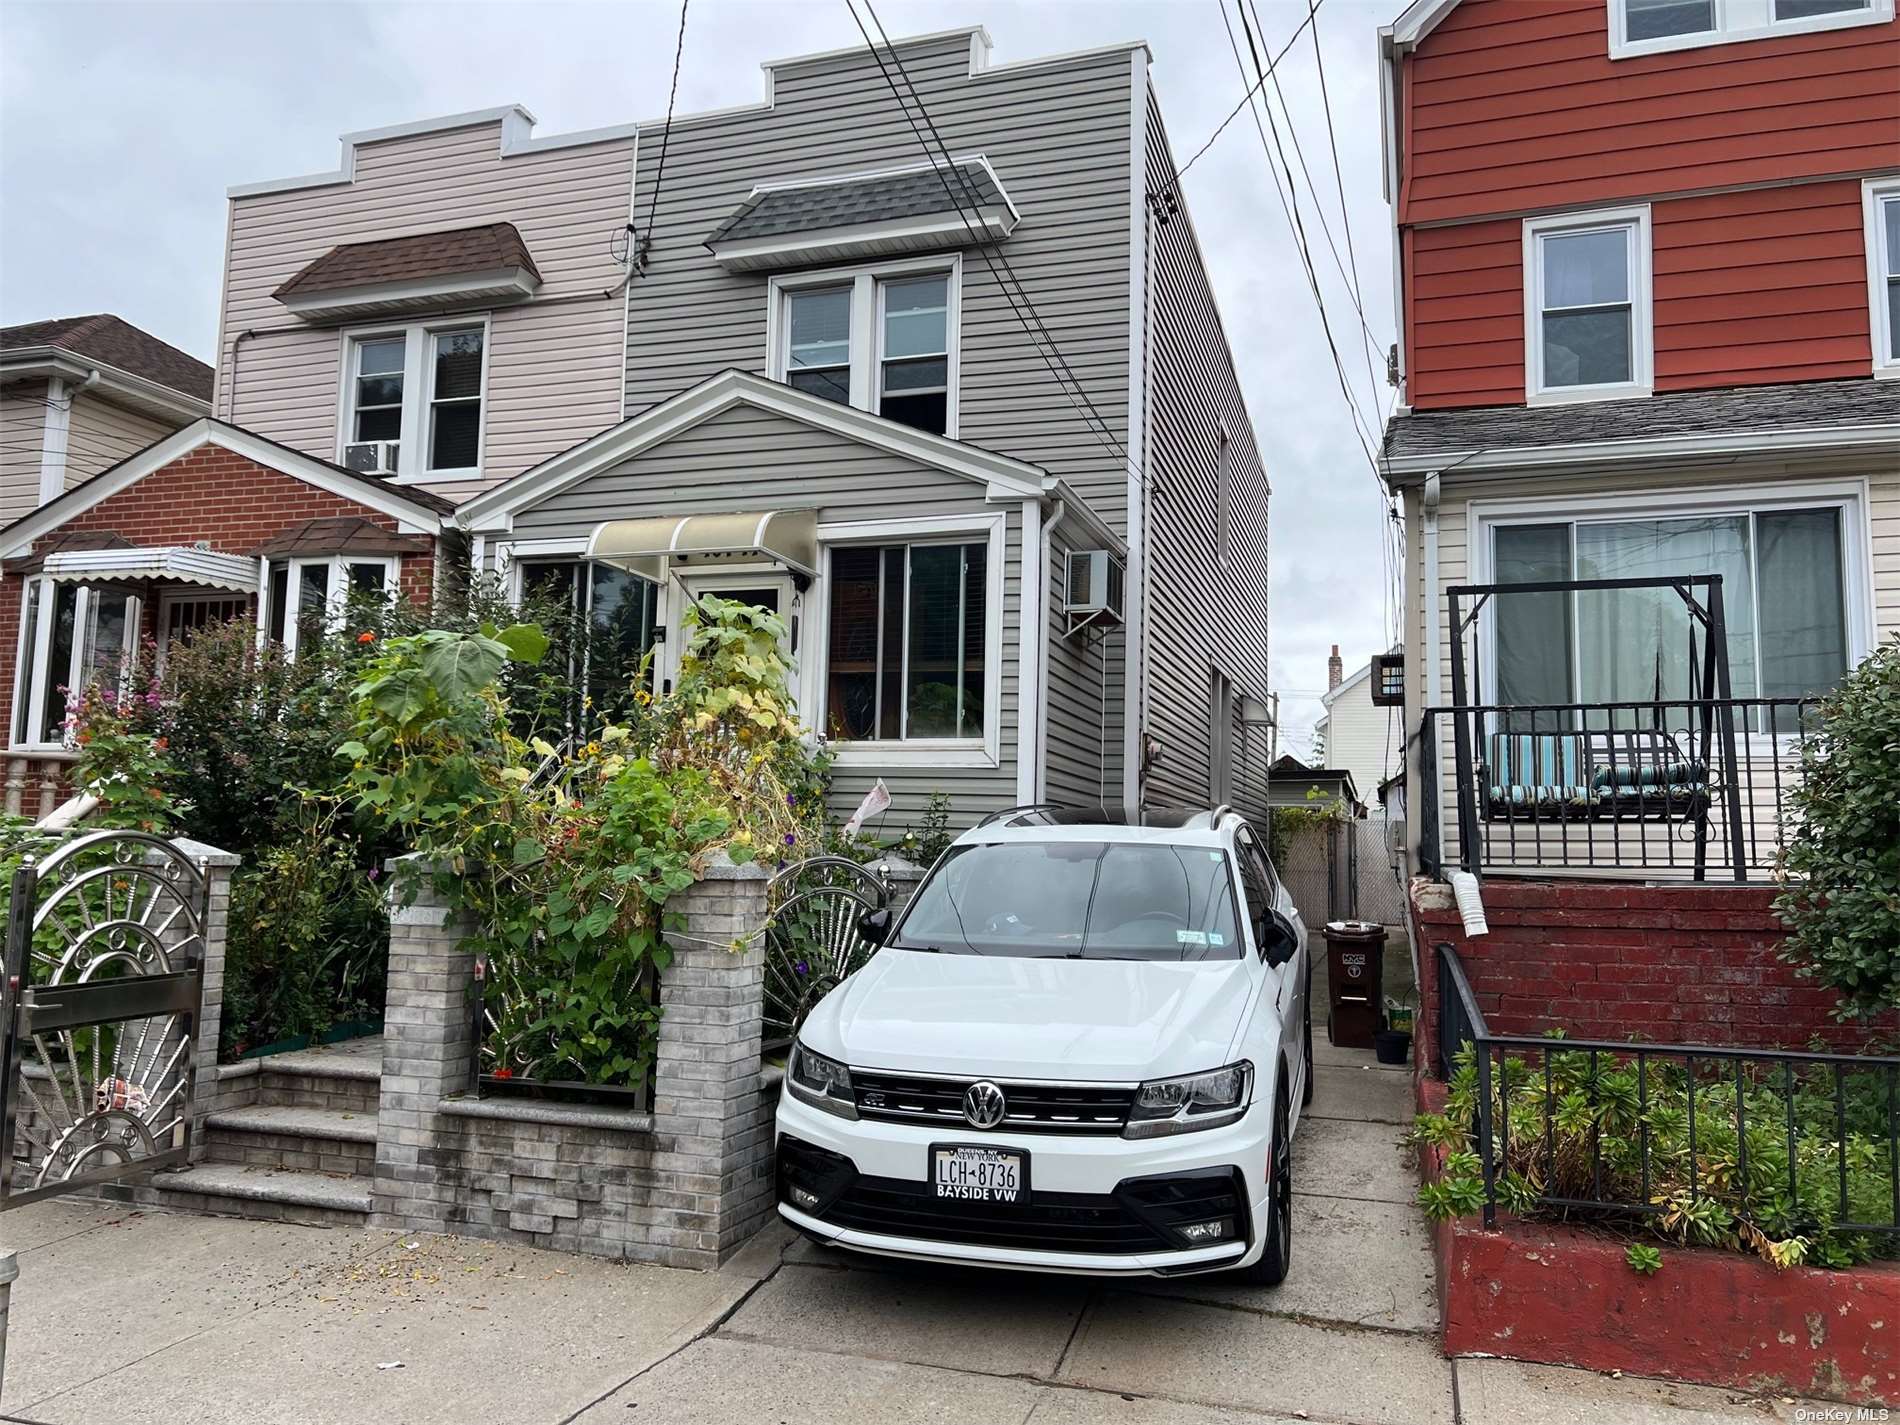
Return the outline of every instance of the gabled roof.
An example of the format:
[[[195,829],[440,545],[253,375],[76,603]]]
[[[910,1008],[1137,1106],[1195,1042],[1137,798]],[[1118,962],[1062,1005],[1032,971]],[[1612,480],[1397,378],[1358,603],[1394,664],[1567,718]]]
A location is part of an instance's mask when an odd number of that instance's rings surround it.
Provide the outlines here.
[[[1771,448],[1797,449],[1900,444],[1900,383],[1861,378],[1657,393],[1644,399],[1417,411],[1390,419],[1383,439],[1387,471],[1399,476],[1455,466],[1472,472],[1521,464],[1588,463],[1593,460],[1757,453]]]
[[[101,363],[166,388],[199,403],[208,403],[213,393],[214,368],[110,313],[53,319],[0,328],[0,367],[31,353],[60,351]]]
[[[538,282],[541,276],[519,231],[509,222],[495,222],[470,227],[339,245],[312,261],[273,291],[278,298],[429,278],[521,268]]]
[[[729,368],[466,501],[456,510],[457,523],[474,530],[506,530],[514,513],[739,405],[752,406],[976,482],[1005,497],[1032,498],[1056,487],[1057,482],[1038,467],[821,398],[747,372]]]
[[[434,534],[441,528],[443,516],[454,508],[453,503],[424,489],[394,485],[311,457],[249,431],[205,417],[186,426],[72,488],[36,510],[0,530],[0,555],[18,554],[71,519],[204,445],[214,444],[263,466],[393,518],[405,532]]]

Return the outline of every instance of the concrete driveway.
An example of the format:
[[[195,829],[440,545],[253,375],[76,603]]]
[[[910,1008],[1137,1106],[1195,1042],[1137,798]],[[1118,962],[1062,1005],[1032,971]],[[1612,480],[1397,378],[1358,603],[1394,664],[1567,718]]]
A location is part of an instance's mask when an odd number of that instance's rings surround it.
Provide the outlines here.
[[[1365,1425],[1596,1421],[1697,1425],[1788,1418],[1793,1406],[1706,1390],[1495,1361],[1446,1362],[1437,1352],[1429,1244],[1399,1145],[1410,1110],[1405,1075],[1322,1046],[1317,1098],[1295,1141],[1296,1233],[1290,1280],[1272,1292],[1201,1280],[1098,1286],[1079,1280],[929,1268],[846,1257],[772,1229],[713,1275],[620,1265],[464,1239],[311,1228],[44,1203],[0,1217],[0,1236],[21,1253],[0,1417],[29,1422],[469,1422],[704,1425],[1083,1425],[1250,1425],[1303,1419]]]

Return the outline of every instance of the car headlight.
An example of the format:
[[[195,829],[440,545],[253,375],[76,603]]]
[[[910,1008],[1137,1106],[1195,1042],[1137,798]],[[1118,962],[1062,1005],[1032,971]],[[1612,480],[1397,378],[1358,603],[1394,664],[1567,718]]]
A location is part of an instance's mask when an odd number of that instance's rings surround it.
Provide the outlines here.
[[[1214,1071],[1142,1083],[1137,1091],[1123,1136],[1130,1139],[1148,1138],[1212,1128],[1234,1123],[1243,1117],[1251,1103],[1255,1066],[1244,1060]]]
[[[853,1121],[859,1117],[855,1104],[855,1097],[848,1070],[843,1064],[811,1051],[800,1043],[795,1043],[788,1067],[787,1082],[793,1095],[804,1103]]]

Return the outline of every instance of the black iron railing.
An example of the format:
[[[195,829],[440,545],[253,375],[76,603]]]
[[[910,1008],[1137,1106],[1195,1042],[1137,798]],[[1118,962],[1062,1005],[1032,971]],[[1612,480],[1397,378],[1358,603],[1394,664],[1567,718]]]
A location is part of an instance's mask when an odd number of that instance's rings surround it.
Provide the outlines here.
[[[1803,745],[1815,726],[1819,702],[1804,698],[1651,699],[1635,701],[1525,705],[1483,704],[1428,709],[1421,728],[1426,846],[1441,855],[1438,818],[1442,800],[1456,808],[1453,863],[1480,876],[1494,870],[1685,876],[1696,881],[1761,879],[1772,873],[1789,824],[1789,796],[1799,783]],[[1456,748],[1449,791],[1440,783],[1438,753],[1446,744]]]
[[[1881,1242],[1880,1256],[1900,1250],[1900,1057],[1505,1035],[1490,1031],[1454,949],[1435,946],[1438,1014],[1435,1068],[1469,1110],[1483,1193],[1483,1223],[1494,1226],[1498,1208],[1626,1219],[1660,1217],[1687,1240],[1747,1239],[1753,1231],[1781,1241],[1798,1236],[1869,1236]]]

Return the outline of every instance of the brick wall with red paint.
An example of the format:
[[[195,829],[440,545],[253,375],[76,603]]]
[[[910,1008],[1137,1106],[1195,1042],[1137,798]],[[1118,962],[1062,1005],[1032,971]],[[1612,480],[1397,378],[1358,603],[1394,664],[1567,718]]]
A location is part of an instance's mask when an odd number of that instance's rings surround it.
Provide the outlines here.
[[[1653,886],[1491,879],[1482,888],[1489,934],[1467,937],[1447,886],[1420,878],[1411,887],[1411,918],[1423,979],[1418,1027],[1421,1052],[1435,1046],[1437,973],[1431,948],[1442,942],[1454,947],[1488,1026],[1495,1032],[1536,1035],[1557,1027],[1573,1037],[1769,1048],[1806,1048],[1815,1040],[1852,1052],[1900,1035],[1900,1015],[1844,1024],[1832,1017],[1839,1000],[1832,991],[1803,979],[1778,955],[1786,931],[1772,909],[1772,886],[1699,885]]]
[[[392,531],[398,527],[394,518],[260,464],[216,444],[205,444],[62,524],[62,531],[112,531],[139,546],[192,545],[203,539],[216,551],[245,555],[288,529],[316,517],[361,517]],[[0,708],[11,717],[24,577],[13,573],[0,580]],[[418,604],[430,599],[434,575],[432,554],[400,555],[398,583],[403,593]]]

